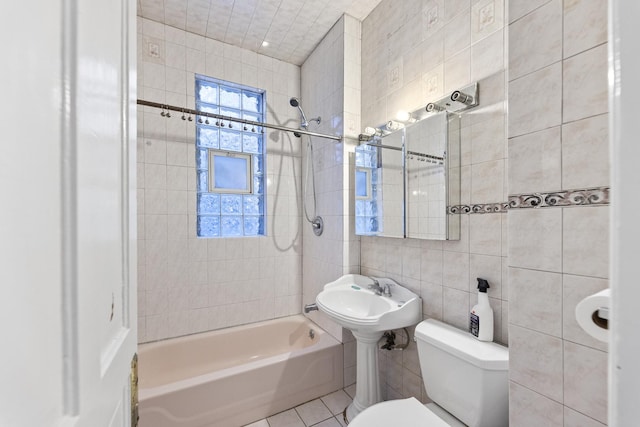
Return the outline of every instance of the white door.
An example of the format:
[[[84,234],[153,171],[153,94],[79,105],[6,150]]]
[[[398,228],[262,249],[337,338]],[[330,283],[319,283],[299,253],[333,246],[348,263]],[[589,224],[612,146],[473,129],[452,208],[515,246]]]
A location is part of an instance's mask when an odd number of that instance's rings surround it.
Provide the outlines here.
[[[131,426],[131,363],[136,347],[135,170],[136,2],[125,0],[37,0],[4,2],[0,16],[0,32],[3,58],[0,70],[0,264],[0,426],[13,427],[75,426]]]
[[[640,211],[640,137],[640,59],[638,52],[640,5],[637,1],[609,0],[609,90],[611,119],[610,124],[612,147],[612,181],[611,255],[612,316],[609,367],[609,425],[615,427],[636,426],[640,417],[640,319],[637,306],[640,299],[640,223],[638,215]]]

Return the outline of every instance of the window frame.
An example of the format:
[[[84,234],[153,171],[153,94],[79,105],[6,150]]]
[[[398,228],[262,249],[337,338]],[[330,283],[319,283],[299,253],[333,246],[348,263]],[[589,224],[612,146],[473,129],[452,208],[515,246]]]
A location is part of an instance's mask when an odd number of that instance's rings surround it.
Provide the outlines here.
[[[209,177],[208,188],[210,193],[215,193],[238,194],[242,195],[253,194],[253,182],[254,178],[253,161],[253,154],[251,153],[238,152],[225,150],[213,149],[209,148],[208,151],[208,157]],[[242,158],[246,160],[246,175],[247,189],[216,187],[215,172],[215,163],[214,159],[216,156],[223,157]]]
[[[357,200],[370,200],[372,197],[372,186],[371,169],[363,167],[356,167],[355,174],[355,186],[356,188],[355,192],[356,196],[355,196]],[[359,187],[357,186],[358,180],[357,176],[360,172],[365,174],[365,190],[366,190],[364,195],[358,195],[357,191]]]

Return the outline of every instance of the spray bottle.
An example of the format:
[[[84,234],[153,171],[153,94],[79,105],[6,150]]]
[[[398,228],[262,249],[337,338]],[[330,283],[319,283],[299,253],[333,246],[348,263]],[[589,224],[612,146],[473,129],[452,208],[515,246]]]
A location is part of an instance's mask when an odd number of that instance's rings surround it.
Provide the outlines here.
[[[472,309],[470,313],[469,331],[481,341],[493,341],[493,325],[494,321],[493,316],[493,311],[490,306],[487,291],[490,286],[487,280],[481,278],[477,278],[478,282],[478,302]]]

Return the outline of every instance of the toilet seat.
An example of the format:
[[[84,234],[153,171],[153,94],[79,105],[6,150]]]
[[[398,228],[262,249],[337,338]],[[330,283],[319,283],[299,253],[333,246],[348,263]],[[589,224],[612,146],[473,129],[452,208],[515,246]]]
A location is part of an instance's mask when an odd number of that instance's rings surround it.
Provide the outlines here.
[[[413,397],[411,398],[387,401],[376,404],[364,410],[360,413],[349,423],[349,427],[386,427],[395,425],[405,427],[450,427],[450,425],[440,418],[432,411]]]

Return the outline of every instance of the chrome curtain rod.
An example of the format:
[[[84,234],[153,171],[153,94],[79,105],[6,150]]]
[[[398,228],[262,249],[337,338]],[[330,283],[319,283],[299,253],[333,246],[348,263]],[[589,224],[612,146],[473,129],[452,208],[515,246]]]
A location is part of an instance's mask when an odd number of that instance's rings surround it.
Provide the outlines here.
[[[401,147],[392,146],[381,144],[375,143],[377,144],[363,144],[371,147],[375,147],[379,148],[388,149],[396,151],[403,151],[403,148]]]
[[[307,131],[303,129],[294,129],[281,126],[238,118],[192,109],[178,107],[170,105],[147,101],[138,98],[137,103],[139,105],[179,112],[196,116],[203,116],[231,122],[246,124],[261,127],[290,132],[329,139],[337,141],[342,141],[342,137],[338,136],[318,133]]]
[[[421,153],[413,151],[407,151],[406,154],[409,155],[431,159],[433,160],[444,161],[444,158],[428,154]],[[395,151],[402,151],[404,148],[380,144],[362,144],[372,147],[394,150]]]

